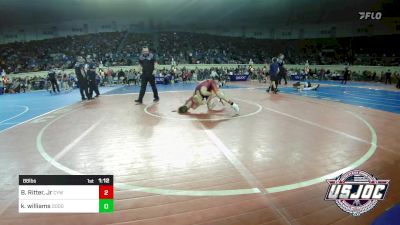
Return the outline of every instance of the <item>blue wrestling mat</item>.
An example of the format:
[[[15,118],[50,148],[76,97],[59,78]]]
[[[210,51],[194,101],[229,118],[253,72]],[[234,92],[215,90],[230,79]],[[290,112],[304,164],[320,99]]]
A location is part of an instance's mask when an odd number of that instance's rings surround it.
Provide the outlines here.
[[[400,114],[400,92],[396,91],[380,90],[369,88],[363,88],[351,86],[325,86],[319,87],[317,91],[298,91],[291,87],[280,86],[281,92],[291,94],[307,97],[339,102],[347,104],[379,110]]]
[[[63,91],[59,94],[51,94],[47,91],[36,91],[24,93],[0,95],[0,131],[16,125],[23,122],[53,110],[73,104],[81,101],[81,97],[78,89],[73,89],[75,90],[65,92]],[[104,93],[119,87],[100,87],[100,94]]]
[[[394,206],[381,215],[376,219],[374,221],[371,225],[385,225],[396,224],[400,224],[400,204],[398,204]]]
[[[353,81],[349,81],[345,84],[340,83],[343,81],[329,80],[325,80],[321,81],[315,80],[309,80],[309,82],[314,83],[325,84],[329,85],[346,86],[357,86],[361,87],[372,86],[385,86],[385,84],[384,83],[372,82]]]

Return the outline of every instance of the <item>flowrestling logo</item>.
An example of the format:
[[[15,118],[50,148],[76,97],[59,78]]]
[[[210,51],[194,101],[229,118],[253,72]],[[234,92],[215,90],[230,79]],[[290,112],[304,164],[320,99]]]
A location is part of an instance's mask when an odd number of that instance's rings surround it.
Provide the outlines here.
[[[382,13],[380,12],[359,12],[360,18],[360,20],[365,19],[365,20],[369,19],[376,20],[380,20],[382,17]]]
[[[336,204],[344,211],[349,213],[354,216],[359,216],[364,213],[374,208],[378,201],[383,200],[387,192],[389,185],[389,180],[378,180],[373,176],[361,170],[352,170],[348,172],[341,175],[335,179],[328,179],[327,181],[329,185],[325,198],[325,200],[330,201],[336,201]]]

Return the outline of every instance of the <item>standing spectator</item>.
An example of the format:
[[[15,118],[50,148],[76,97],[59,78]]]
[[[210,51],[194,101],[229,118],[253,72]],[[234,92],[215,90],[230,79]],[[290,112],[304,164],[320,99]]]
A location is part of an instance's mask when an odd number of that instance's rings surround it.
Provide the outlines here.
[[[391,73],[390,68],[385,74],[385,83],[386,85],[389,81],[389,84],[393,84],[391,82]]]
[[[216,80],[218,76],[218,74],[212,67],[210,75],[211,79]]]
[[[135,74],[134,74],[132,70],[129,70],[128,74],[127,75],[127,84],[130,85],[132,81],[133,82],[136,84]]]
[[[248,73],[250,80],[254,80],[255,79],[254,74],[254,69],[252,65],[249,65],[247,73]]]
[[[63,91],[67,91],[69,88],[69,83],[68,85],[69,80],[67,75],[68,74],[64,73],[61,80],[61,88],[65,90]]]
[[[142,69],[141,85],[140,92],[138,99],[134,101],[139,104],[142,104],[143,99],[146,89],[147,83],[150,83],[151,86],[153,91],[154,98],[153,102],[157,102],[159,101],[159,97],[155,81],[155,77],[153,74],[156,62],[155,57],[151,52],[150,54],[148,47],[143,47],[142,52],[142,53],[139,57],[139,63]]]
[[[304,67],[305,79],[308,80],[308,75],[310,71],[309,64],[308,60],[307,59]]]
[[[101,69],[100,65],[99,68],[100,66],[98,77],[99,75],[99,81],[100,79],[99,85],[104,86],[105,77],[105,73],[103,69]],[[101,64],[100,64],[101,66],[103,65]]]
[[[0,85],[0,95],[3,94],[4,94],[5,90],[4,91],[5,86],[3,81],[4,77],[5,76],[1,76]]]
[[[107,81],[109,86],[112,86],[113,82],[113,77],[112,76],[113,72],[112,69],[108,68],[107,73]]]
[[[56,93],[56,88],[57,90],[57,92],[60,93],[59,85],[58,85],[56,77],[56,72],[52,69],[51,68],[48,74],[48,80],[50,81],[52,88],[53,92]]]
[[[141,74],[140,76],[139,72],[134,72],[135,76],[134,77],[135,81],[134,79],[135,85],[139,85],[139,84],[141,81],[140,77],[141,79]]]
[[[14,93],[20,93],[21,89],[21,83],[20,79],[15,79],[12,85],[13,94]]]
[[[172,68],[176,67],[176,63],[173,57],[171,59],[171,66]]]
[[[380,78],[379,77],[379,82],[383,82],[384,76],[385,75],[383,71],[381,71]]]
[[[342,82],[342,84],[347,84],[348,79],[349,80],[351,72],[348,67],[347,65],[345,68],[344,74],[343,74],[344,76]]]
[[[376,75],[377,75],[375,71],[374,71],[371,78],[372,81],[375,81],[376,77]]]
[[[26,76],[25,78],[21,78],[21,88],[24,92],[25,93],[27,88],[28,88],[27,82],[28,78]]]
[[[325,73],[324,69],[321,69],[318,74],[318,78],[320,82],[324,77],[325,75]]]
[[[121,79],[124,83],[125,77],[125,73],[122,68],[121,70],[120,68],[120,70],[117,75],[118,79],[118,81],[121,81]]]

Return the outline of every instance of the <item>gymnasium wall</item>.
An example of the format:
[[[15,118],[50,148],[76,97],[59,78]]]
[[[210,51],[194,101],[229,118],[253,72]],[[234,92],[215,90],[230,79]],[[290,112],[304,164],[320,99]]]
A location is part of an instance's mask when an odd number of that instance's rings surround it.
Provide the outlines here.
[[[371,66],[350,66],[350,70],[354,72],[361,73],[364,71],[369,71],[378,73],[385,72],[390,69],[392,73],[395,72],[400,73],[400,67]],[[177,67],[181,68],[185,67],[189,69],[195,69],[196,67],[200,69],[215,67],[237,68],[239,64],[181,64]],[[344,71],[344,65],[310,65],[310,69],[314,70],[315,69],[319,70],[320,69],[330,70],[331,72],[338,71]],[[38,72],[23,73],[13,74],[7,74],[13,78],[22,77],[35,77],[33,76],[42,77],[47,77],[47,71],[40,71]],[[122,66],[108,67],[116,71],[121,69],[126,70],[135,68],[136,70],[140,69],[138,65],[134,66]],[[286,64],[285,67],[289,69],[303,69],[305,65]],[[168,69],[172,66],[168,65],[158,65],[157,68],[159,69],[166,68]],[[254,64],[253,67],[255,68],[259,68],[264,66],[264,64]],[[64,72],[69,73],[73,72],[73,69],[69,69]]]

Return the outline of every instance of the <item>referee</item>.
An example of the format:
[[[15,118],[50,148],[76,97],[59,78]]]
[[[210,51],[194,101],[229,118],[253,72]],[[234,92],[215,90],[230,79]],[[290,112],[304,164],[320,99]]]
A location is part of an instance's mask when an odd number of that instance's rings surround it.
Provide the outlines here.
[[[75,69],[75,73],[79,83],[80,92],[82,101],[86,100],[86,96],[88,99],[92,99],[91,98],[88,93],[88,84],[86,70],[85,72],[84,65],[85,61],[83,57],[79,56],[77,57],[77,61],[74,68]]]
[[[289,84],[288,83],[287,80],[287,72],[285,68],[284,67],[284,55],[282,54],[280,54],[277,59],[277,62],[279,66],[278,83],[281,84],[282,77],[285,81],[285,85]]]
[[[142,52],[142,53],[139,57],[139,63],[142,68],[141,85],[139,97],[135,102],[138,104],[142,104],[144,95],[146,90],[147,83],[149,82],[152,88],[154,96],[154,102],[158,102],[159,101],[159,97],[155,81],[155,77],[153,74],[154,69],[155,65],[156,62],[155,57],[151,52],[150,54],[148,47],[143,47]]]
[[[59,94],[60,92],[59,86],[57,82],[56,73],[53,68],[51,68],[48,74],[48,79],[51,83],[52,87],[54,93],[56,93],[56,89]]]

